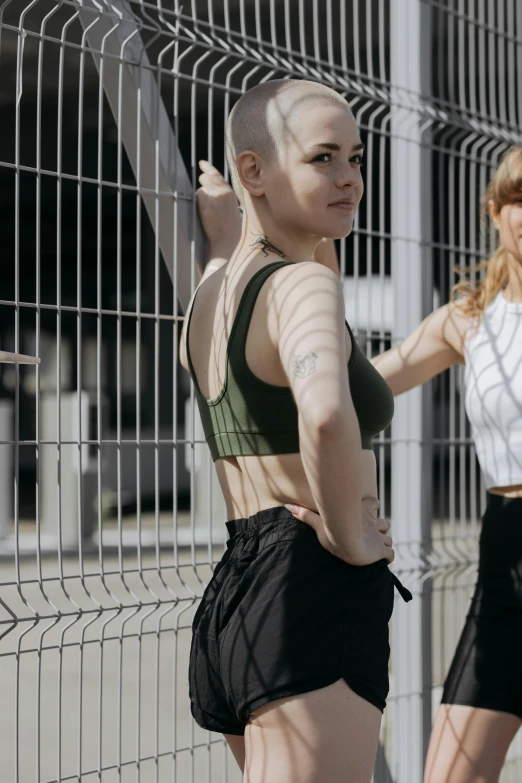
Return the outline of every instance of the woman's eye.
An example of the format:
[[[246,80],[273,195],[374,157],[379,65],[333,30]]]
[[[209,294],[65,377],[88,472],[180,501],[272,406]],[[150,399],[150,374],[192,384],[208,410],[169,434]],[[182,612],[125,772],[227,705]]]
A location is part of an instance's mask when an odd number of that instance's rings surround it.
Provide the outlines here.
[[[351,162],[356,164],[357,165],[362,166],[363,164],[363,155],[357,154],[351,158]]]
[[[329,153],[321,153],[321,154],[317,156],[314,158],[314,162],[329,162],[331,159],[331,154]]]

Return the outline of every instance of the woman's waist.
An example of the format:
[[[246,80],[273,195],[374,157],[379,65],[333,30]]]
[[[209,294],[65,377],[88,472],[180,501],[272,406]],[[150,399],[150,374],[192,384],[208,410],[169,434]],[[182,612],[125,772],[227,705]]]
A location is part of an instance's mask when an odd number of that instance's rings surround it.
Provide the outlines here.
[[[224,490],[229,498],[229,519],[245,518],[265,509],[290,503],[301,505],[317,512],[317,505],[304,469],[300,454],[288,454],[257,457],[237,457],[241,471],[227,471],[225,465]],[[378,497],[375,454],[371,451],[363,451],[361,462],[360,493],[361,497]]]
[[[522,484],[515,484],[517,485],[504,486],[492,487],[488,489],[488,492],[495,496],[499,496],[508,500],[513,499],[518,499],[522,500]]]

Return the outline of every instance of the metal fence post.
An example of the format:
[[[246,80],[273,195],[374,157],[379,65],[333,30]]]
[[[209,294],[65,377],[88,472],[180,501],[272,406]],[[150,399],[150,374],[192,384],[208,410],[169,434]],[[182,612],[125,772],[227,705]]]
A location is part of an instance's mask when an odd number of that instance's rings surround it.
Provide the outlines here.
[[[13,471],[14,453],[13,446],[3,442],[0,446],[0,540],[6,539],[11,529],[13,510]],[[14,409],[13,402],[9,400],[0,400],[0,441],[13,441]]]
[[[191,272],[192,244],[194,244],[196,264],[202,267],[205,241],[203,232],[197,216],[193,219],[193,185],[180,153],[170,119],[161,96],[156,77],[140,34],[139,21],[128,0],[111,0],[104,8],[93,0],[82,0],[82,9],[79,14],[93,59],[103,81],[103,88],[115,119],[120,125],[121,138],[131,166],[141,189],[141,196],[157,238],[162,255],[172,280],[176,281],[179,300],[184,311],[192,295]],[[175,198],[177,203],[178,224],[175,231],[173,226]]]
[[[431,672],[431,598],[428,585],[422,583],[429,531],[429,518],[431,463],[429,448],[429,389],[417,388],[397,398],[393,423],[392,468],[392,529],[397,555],[394,568],[414,591],[414,601],[408,605],[397,599],[392,630],[394,711],[393,716],[393,776],[397,783],[421,781],[431,722],[430,686]],[[415,328],[431,309],[432,280],[430,259],[427,250],[429,211],[425,200],[430,196],[430,153],[422,146],[423,136],[422,96],[429,94],[430,26],[430,8],[418,0],[393,0],[391,15],[391,134],[391,203],[392,271],[394,294],[393,340],[396,345]]]

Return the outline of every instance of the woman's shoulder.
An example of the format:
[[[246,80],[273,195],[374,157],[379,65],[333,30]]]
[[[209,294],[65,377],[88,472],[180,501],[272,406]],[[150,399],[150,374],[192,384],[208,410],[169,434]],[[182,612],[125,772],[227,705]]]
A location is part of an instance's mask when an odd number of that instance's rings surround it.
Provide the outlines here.
[[[301,262],[288,262],[274,272],[273,279],[290,282],[295,286],[301,289],[323,284],[336,287],[342,290],[340,279],[331,269],[315,261],[305,261]]]
[[[342,286],[338,277],[329,269],[315,262],[293,262],[276,270],[269,279],[269,288],[266,292],[267,312],[269,322],[274,324],[273,334],[278,341],[281,334],[302,334],[303,330],[322,327],[327,331],[329,322],[335,332],[344,320],[344,302]]]
[[[293,307],[298,306],[302,309],[314,309],[319,306],[319,301],[323,300],[326,295],[339,300],[343,299],[342,285],[338,277],[332,270],[313,261],[306,262],[292,262],[278,268],[270,278],[274,302],[278,306]]]
[[[446,339],[459,354],[463,357],[465,356],[465,349],[467,340],[474,331],[478,323],[477,319],[470,311],[467,303],[465,297],[452,300],[438,309],[440,319],[444,321],[444,331]]]

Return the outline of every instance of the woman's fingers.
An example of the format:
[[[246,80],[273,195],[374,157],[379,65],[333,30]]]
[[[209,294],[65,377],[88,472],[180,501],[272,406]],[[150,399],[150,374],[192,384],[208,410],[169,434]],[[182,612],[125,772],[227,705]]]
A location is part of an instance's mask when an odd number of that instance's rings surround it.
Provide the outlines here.
[[[222,192],[224,191],[228,192],[232,190],[226,181],[221,172],[206,160],[202,160],[198,162],[202,172],[199,176],[199,182],[204,186],[217,192]]]
[[[284,504],[290,510],[293,515],[301,521],[306,522],[314,527],[323,522],[320,515],[306,507],[295,504]],[[376,525],[377,529],[384,537],[387,546],[392,546],[392,540],[388,533],[390,529],[390,520],[371,517],[370,522]]]
[[[285,504],[285,507],[297,518],[315,528],[318,524],[322,524],[322,520],[319,514],[305,507],[293,504]]]
[[[224,179],[220,171],[209,162],[205,158],[198,161],[200,169],[204,172],[215,176],[220,179],[224,180]]]
[[[391,526],[389,520],[380,518],[377,520],[378,524],[378,528],[379,532],[384,533],[388,533],[390,529]]]
[[[395,553],[392,547],[385,547],[384,554],[384,560],[385,558],[389,565],[390,564],[394,561],[395,557]]]

